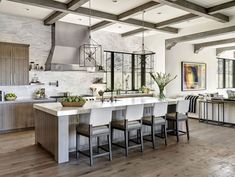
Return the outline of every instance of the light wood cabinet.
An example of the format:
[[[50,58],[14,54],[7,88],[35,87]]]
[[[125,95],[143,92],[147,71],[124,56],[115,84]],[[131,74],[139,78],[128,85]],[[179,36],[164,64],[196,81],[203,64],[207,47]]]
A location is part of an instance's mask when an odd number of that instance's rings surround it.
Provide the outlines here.
[[[34,127],[34,120],[33,107],[33,103],[8,103],[4,104],[0,104],[0,131],[7,131],[19,129],[28,128]]]
[[[1,103],[0,106],[0,134],[2,133],[14,131],[20,129],[34,128],[34,111],[33,104],[35,104],[35,103],[32,99],[32,102],[17,102],[17,101],[13,103]],[[54,102],[54,100],[46,101],[42,100],[40,101],[35,102],[38,103],[43,103]]]
[[[21,44],[6,43],[0,42],[0,86],[15,85],[28,85],[29,83],[29,45]]]

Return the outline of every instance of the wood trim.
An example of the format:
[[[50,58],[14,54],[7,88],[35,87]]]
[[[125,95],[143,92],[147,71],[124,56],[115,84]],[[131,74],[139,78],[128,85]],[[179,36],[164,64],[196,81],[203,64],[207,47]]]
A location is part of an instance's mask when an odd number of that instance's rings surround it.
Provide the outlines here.
[[[141,12],[141,11],[148,10],[155,8],[157,8],[162,6],[164,5],[154,1],[151,1],[146,3],[131,9],[118,15],[118,19],[121,20],[123,20],[135,15]]]
[[[60,19],[67,15],[68,13],[57,11],[54,12],[48,17],[44,20],[44,24],[46,25],[50,25],[53,24]],[[73,0],[67,4],[67,9],[70,10],[75,10],[82,6],[84,4],[88,2],[90,0]]]
[[[216,55],[219,56],[221,54],[226,51],[235,50],[235,46],[230,46],[228,47],[216,48]]]
[[[235,26],[230,26],[228,27],[222,28],[206,31],[198,33],[196,33],[184,36],[168,39],[166,41],[166,49],[170,50],[173,47],[178,43],[192,41],[192,40],[201,39],[208,37],[217,36],[223,34],[230,33],[235,31]]]
[[[230,38],[232,39],[227,39],[215,41],[208,42],[196,44],[194,44],[194,53],[199,53],[199,51],[200,51],[204,48],[214,46],[226,44],[233,43],[235,42],[235,38]]]
[[[16,43],[4,42],[0,42],[0,44],[4,44],[9,45],[19,46],[30,47],[30,44],[26,44]]]

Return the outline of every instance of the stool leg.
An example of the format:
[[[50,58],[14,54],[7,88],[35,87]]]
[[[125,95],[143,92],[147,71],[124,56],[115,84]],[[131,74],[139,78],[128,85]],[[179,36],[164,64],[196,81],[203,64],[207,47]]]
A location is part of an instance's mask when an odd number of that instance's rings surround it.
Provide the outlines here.
[[[155,149],[155,125],[153,123],[151,126],[151,131],[152,141],[153,149]]]
[[[111,128],[111,144],[113,141],[113,134],[114,130],[115,129]]]
[[[167,132],[166,123],[164,126],[164,132],[165,142],[166,147],[167,145]]]
[[[128,130],[126,130],[124,131],[125,143],[125,148],[126,158],[128,155]]]
[[[93,166],[93,150],[92,146],[93,148],[92,141],[92,136],[89,137],[89,141],[90,155],[90,166]]]
[[[80,134],[79,136],[77,132],[76,135],[76,156],[77,160],[79,157],[79,153],[80,139]]]
[[[186,120],[186,125],[187,137],[188,141],[190,139],[189,132],[188,120]]]
[[[176,130],[177,142],[179,142],[179,129],[178,120],[176,120],[175,124],[176,122]]]
[[[141,147],[141,151],[142,153],[144,148],[143,145],[143,137],[142,126],[140,130],[140,135]],[[154,136],[154,138],[155,138],[155,137]]]
[[[97,153],[101,153],[99,151],[100,142],[100,139],[101,138],[97,137]]]
[[[112,151],[111,138],[111,134],[107,135],[107,136],[109,148],[109,160],[112,161]]]

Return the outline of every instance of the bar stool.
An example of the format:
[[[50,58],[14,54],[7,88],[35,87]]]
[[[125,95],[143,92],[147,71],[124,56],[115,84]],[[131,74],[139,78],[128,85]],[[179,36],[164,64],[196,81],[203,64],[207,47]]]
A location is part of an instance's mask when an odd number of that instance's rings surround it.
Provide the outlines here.
[[[109,159],[111,162],[112,158],[111,139],[111,123],[110,123],[112,119],[112,109],[110,108],[98,108],[96,109],[92,109],[90,115],[89,124],[87,124],[81,123],[77,125],[76,134],[76,150],[77,158],[79,157],[79,153],[80,153],[86,156],[90,157],[90,166],[94,165],[93,164],[93,158],[99,157],[102,156],[109,155]],[[87,137],[89,140],[89,154],[87,154],[79,149],[80,141],[80,137],[81,135]],[[107,150],[100,146],[99,143],[99,137],[101,137],[102,136],[107,136],[108,143],[109,149]],[[92,140],[93,138],[97,138],[97,145],[98,153],[100,154],[94,155],[93,154],[93,147]],[[105,151],[104,153],[99,153],[99,148]]]
[[[154,115],[150,116],[143,117],[143,125],[152,127],[151,128],[151,140],[154,150],[155,148],[155,134],[156,132],[155,127],[157,126],[161,126],[161,132],[164,132],[165,144],[166,146],[167,144],[167,129],[166,131],[167,125],[166,116],[168,107],[168,103],[166,102],[158,102],[160,103],[155,103],[153,109],[153,114]],[[147,139],[143,139],[148,141],[150,141]]]
[[[124,132],[125,146],[122,146],[112,141],[112,144],[116,145],[122,148],[125,148],[125,155],[128,156],[128,150],[132,148],[140,147],[141,148],[141,152],[143,152],[143,143],[142,124],[142,120],[144,108],[144,105],[142,104],[138,104],[140,105],[130,105],[126,107],[126,111],[125,118],[124,120],[115,120],[111,122],[111,128],[112,126],[111,132],[111,136],[113,140],[113,133],[114,129],[116,129]],[[133,130],[136,130],[137,132],[137,140],[140,140],[140,144],[139,141],[134,143],[137,145],[129,146],[129,132]]]
[[[189,103],[191,102],[188,100],[179,100],[177,103],[176,108],[176,112],[167,114],[166,117],[167,120],[173,122],[176,127],[171,131],[176,132],[177,140],[178,143],[179,141],[179,132],[186,134],[187,134],[187,138],[188,140],[190,139],[189,134],[188,117]],[[185,121],[186,127],[186,132],[179,130],[179,122],[182,122]],[[169,129],[168,133],[170,131]]]

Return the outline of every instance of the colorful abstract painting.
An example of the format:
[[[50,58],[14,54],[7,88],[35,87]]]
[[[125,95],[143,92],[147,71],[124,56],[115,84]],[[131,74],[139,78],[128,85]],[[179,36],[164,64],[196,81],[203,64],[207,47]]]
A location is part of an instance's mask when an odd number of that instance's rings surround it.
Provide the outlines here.
[[[182,72],[182,91],[199,90],[205,90],[206,88],[206,64],[204,63],[196,63],[186,62],[182,62],[181,68]]]

